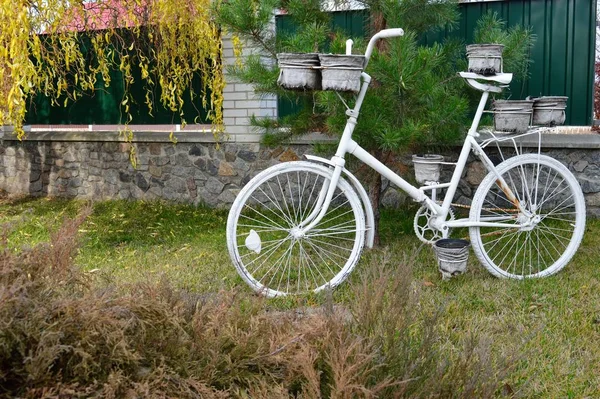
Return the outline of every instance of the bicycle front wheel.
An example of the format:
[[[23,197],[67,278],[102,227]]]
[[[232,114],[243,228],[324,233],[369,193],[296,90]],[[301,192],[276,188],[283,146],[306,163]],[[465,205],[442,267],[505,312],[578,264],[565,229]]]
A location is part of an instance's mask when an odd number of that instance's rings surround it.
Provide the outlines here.
[[[508,159],[497,167],[498,172],[516,198],[516,202],[508,199],[506,187],[502,187],[497,175],[492,171],[485,177],[475,194],[470,213],[470,221],[485,221],[505,224],[505,227],[470,227],[470,237],[474,252],[485,268],[498,277],[520,279],[548,276],[561,270],[570,260],[577,250],[583,237],[585,226],[585,201],[579,184],[570,171],[560,162],[550,157],[536,154],[525,154]]]
[[[329,185],[333,169],[313,163],[300,161],[276,165],[260,173],[244,187],[234,202],[228,217],[227,230],[227,243],[230,256],[240,276],[258,293],[271,297],[321,290],[339,285],[355,267],[364,244],[365,236],[365,216],[360,199],[347,181],[340,177],[329,207],[324,217],[316,226],[300,238],[296,232],[299,225],[320,210],[318,201]]]

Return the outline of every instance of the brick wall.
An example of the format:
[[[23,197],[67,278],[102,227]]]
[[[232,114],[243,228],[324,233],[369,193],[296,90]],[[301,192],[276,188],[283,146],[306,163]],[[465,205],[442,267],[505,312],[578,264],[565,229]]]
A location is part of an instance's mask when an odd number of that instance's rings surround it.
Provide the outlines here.
[[[224,91],[223,113],[224,117],[225,131],[230,134],[252,134],[254,130],[250,123],[251,116],[262,117],[277,117],[277,98],[274,96],[260,96],[255,93],[252,85],[242,83],[226,72],[226,85]],[[226,67],[235,64],[237,60],[234,54],[233,44],[230,37],[226,37],[223,42],[224,52],[224,63]],[[256,53],[257,49],[250,46],[244,46],[242,57],[242,62],[244,57]]]

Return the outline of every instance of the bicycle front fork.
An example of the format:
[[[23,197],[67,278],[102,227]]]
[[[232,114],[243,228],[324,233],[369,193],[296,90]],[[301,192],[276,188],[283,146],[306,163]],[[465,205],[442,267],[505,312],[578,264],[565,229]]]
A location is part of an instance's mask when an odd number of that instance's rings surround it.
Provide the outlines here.
[[[322,220],[328,209],[343,170],[345,162],[343,158],[333,156],[333,161],[336,165],[333,171],[328,185],[326,177],[318,197],[317,202],[312,212],[292,231],[292,235],[296,238],[302,237]]]

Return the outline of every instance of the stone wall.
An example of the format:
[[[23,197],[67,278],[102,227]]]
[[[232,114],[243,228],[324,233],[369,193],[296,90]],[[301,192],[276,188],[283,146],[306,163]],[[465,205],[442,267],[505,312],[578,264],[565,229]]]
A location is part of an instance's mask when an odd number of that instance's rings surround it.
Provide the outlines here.
[[[306,153],[312,152],[312,145],[304,144],[269,148],[256,143],[225,143],[219,146],[213,143],[181,142],[175,145],[167,142],[140,142],[131,144],[111,141],[29,141],[4,140],[0,146],[0,190],[12,195],[50,196],[101,200],[118,198],[123,199],[155,199],[228,208],[241,188],[255,175],[271,165],[299,159]],[[600,217],[600,148],[553,148],[544,148],[544,153],[563,162],[577,177],[585,194],[589,213]],[[486,172],[480,162],[472,158],[465,170],[455,199],[455,203],[468,204]],[[384,181],[383,205],[395,208],[411,200]],[[414,182],[411,158],[404,155],[387,164],[408,180]],[[135,145],[138,155],[138,166],[134,169],[129,159],[130,145]],[[446,161],[456,161],[459,152],[455,149],[444,153]],[[452,166],[444,166],[441,180],[449,181]]]
[[[311,144],[300,144],[271,148],[255,143],[225,143],[218,146],[214,143],[198,142],[185,142],[174,144],[167,142],[151,142],[129,143],[110,141],[49,141],[29,139],[23,142],[15,140],[4,140],[0,145],[0,190],[14,196],[29,195],[102,200],[117,199],[155,199],[213,206],[226,207],[231,204],[240,189],[257,173],[277,163],[301,159],[302,155],[314,152]],[[571,165],[571,170],[579,176],[584,191],[594,194],[600,191],[600,181],[593,174],[598,172],[598,162],[581,150],[573,151],[555,150],[550,154]],[[480,163],[471,161],[465,172],[455,201],[466,204],[473,193],[473,189],[486,173]],[[396,207],[410,201],[405,194],[396,190],[384,181],[383,205],[390,207]],[[388,166],[397,171],[406,179],[414,183],[411,156],[404,156],[389,162]],[[137,164],[134,169],[129,158],[131,145],[136,147]],[[445,152],[446,160],[453,161],[457,156],[457,151]],[[451,168],[446,167],[441,179],[449,180]],[[599,198],[594,205],[600,206]]]
[[[260,171],[278,162],[295,160],[308,150],[309,146],[295,146],[272,148],[262,148],[257,144],[236,144],[228,143],[220,145],[200,143],[134,143],[138,154],[136,169],[132,165],[129,159],[130,144],[110,142],[34,142],[5,141],[0,147],[0,189],[11,195],[50,196],[99,200],[110,199],[159,199],[196,204],[201,203],[216,207],[226,207],[232,203],[240,188]]]

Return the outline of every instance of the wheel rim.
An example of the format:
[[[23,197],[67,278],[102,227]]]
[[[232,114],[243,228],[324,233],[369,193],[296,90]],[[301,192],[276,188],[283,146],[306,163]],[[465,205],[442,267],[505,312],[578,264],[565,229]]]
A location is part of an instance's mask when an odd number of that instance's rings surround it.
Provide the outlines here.
[[[477,238],[482,249],[483,261],[494,268],[500,276],[512,278],[541,277],[554,273],[565,265],[573,254],[580,241],[577,215],[581,213],[578,189],[561,168],[546,162],[522,162],[503,171],[501,175],[516,197],[524,212],[519,211],[517,205],[510,201],[499,183],[493,178],[487,185],[487,192],[482,201],[478,220],[485,221],[504,220],[507,224],[506,228],[494,227],[478,228]]]
[[[240,274],[256,291],[270,297],[320,290],[338,285],[351,270],[357,259],[364,239],[364,221],[361,225],[360,203],[347,182],[341,179],[333,196],[332,202],[324,218],[312,229],[304,235],[298,235],[299,224],[315,211],[321,189],[329,176],[329,170],[293,168],[289,170],[281,170],[267,175],[255,182],[246,193],[241,193],[239,211],[233,230],[235,235],[234,239],[233,257]]]

